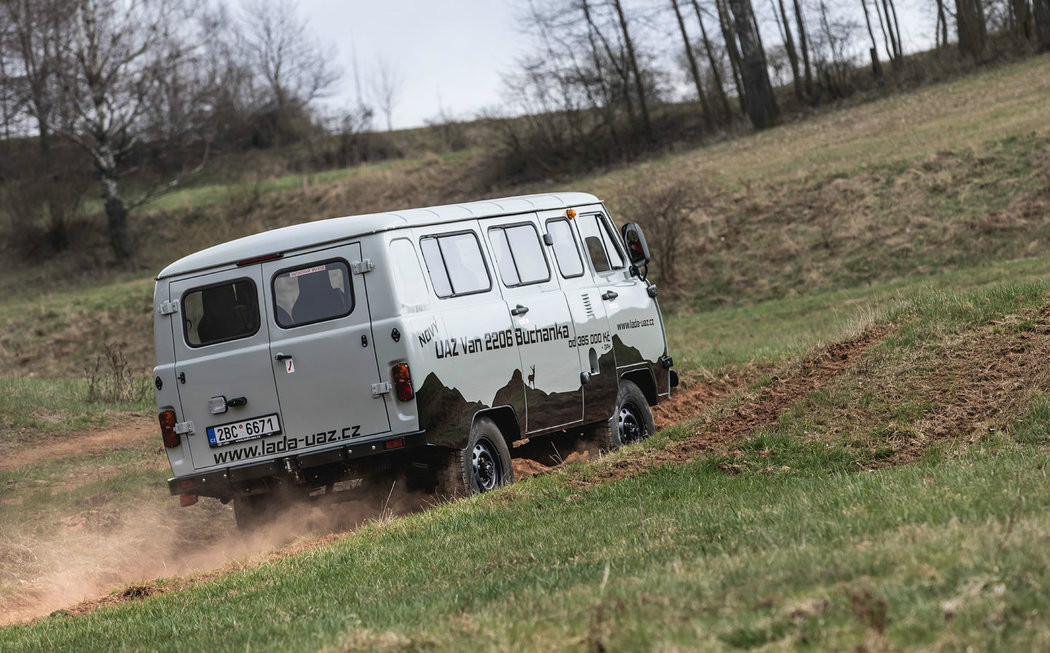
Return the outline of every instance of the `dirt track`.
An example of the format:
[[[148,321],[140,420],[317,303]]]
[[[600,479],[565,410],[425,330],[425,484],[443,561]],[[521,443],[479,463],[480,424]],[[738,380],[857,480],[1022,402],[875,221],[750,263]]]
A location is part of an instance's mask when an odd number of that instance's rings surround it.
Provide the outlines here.
[[[230,508],[212,500],[174,514],[170,508],[120,516],[115,524],[91,524],[91,516],[67,524],[60,545],[62,551],[105,551],[110,558],[135,550],[121,565],[101,564],[97,559],[77,560],[74,553],[54,561],[61,571],[31,581],[32,590],[0,602],[0,624],[41,617],[61,607],[68,614],[84,614],[103,606],[178,589],[260,563],[342,539],[362,520],[387,517],[425,508],[433,502],[421,496],[396,495],[392,492],[384,502],[362,502],[337,509],[300,511],[279,520],[272,529],[247,539],[234,532]],[[653,466],[678,463],[717,449],[775,420],[791,402],[817,389],[854,362],[869,346],[880,339],[884,331],[872,330],[846,342],[832,345],[807,358],[799,367],[777,379],[727,417],[705,422],[692,436],[659,450],[643,451],[614,465],[574,477],[573,484],[592,485],[631,476]],[[153,420],[144,417],[124,426],[25,449],[5,459],[3,469],[13,469],[53,457],[84,454],[155,437]],[[741,386],[745,379],[725,380],[709,383],[694,380],[653,413],[661,427],[702,414]],[[518,478],[549,472],[573,461],[597,457],[598,453],[569,440],[515,448],[515,471]],[[96,529],[110,530],[111,544],[94,542]],[[94,599],[82,600],[122,585],[125,589]],[[296,538],[303,532],[328,532],[322,537]],[[169,523],[175,515],[182,521],[174,527]]]

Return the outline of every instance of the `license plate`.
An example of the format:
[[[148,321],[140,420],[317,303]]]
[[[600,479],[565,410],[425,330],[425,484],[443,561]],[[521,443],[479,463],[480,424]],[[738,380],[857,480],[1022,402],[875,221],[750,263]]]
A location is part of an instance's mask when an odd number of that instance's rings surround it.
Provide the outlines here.
[[[256,439],[271,435],[277,434],[281,432],[278,414],[273,414],[237,422],[215,426],[207,427],[207,433],[210,445],[216,447],[243,441]]]

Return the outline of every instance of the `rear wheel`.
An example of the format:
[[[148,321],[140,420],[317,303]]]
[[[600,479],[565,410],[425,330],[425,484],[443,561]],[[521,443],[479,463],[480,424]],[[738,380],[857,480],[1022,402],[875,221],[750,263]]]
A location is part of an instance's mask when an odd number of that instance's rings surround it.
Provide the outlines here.
[[[509,449],[501,431],[493,421],[486,417],[480,417],[474,421],[467,439],[466,446],[462,449],[451,453],[439,473],[438,492],[442,494],[451,496],[475,494],[488,491],[513,482],[513,471]]]
[[[270,504],[270,494],[259,494],[240,497],[236,497],[233,501],[235,520],[238,530],[245,533],[253,531],[273,521],[276,511]]]
[[[644,394],[637,385],[630,381],[625,380],[621,382],[614,411],[610,419],[594,426],[590,437],[603,449],[611,451],[626,445],[644,440],[656,432],[655,424],[647,401]]]

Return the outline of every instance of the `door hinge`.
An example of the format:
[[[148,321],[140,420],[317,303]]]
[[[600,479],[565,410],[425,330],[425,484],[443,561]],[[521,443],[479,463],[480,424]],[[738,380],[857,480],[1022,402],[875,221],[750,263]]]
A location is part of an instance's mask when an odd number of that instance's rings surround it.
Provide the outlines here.
[[[178,302],[174,301],[165,301],[160,304],[158,310],[161,315],[169,315],[179,312],[179,306]]]
[[[371,385],[373,397],[378,397],[391,392],[392,388],[392,384],[388,382],[382,382],[380,383],[375,383]]]
[[[188,435],[194,432],[193,421],[186,421],[184,422],[180,422],[175,424],[174,429],[175,433],[179,435]]]
[[[371,259],[362,259],[361,261],[353,262],[351,265],[352,272],[355,274],[364,274],[375,269],[375,266]]]

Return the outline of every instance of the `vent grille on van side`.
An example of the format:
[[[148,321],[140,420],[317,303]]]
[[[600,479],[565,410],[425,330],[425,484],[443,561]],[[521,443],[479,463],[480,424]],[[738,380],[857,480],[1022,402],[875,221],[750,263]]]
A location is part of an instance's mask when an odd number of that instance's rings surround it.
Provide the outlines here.
[[[583,303],[586,312],[589,317],[594,318],[595,314],[592,306],[589,294],[585,293],[582,295]]]

